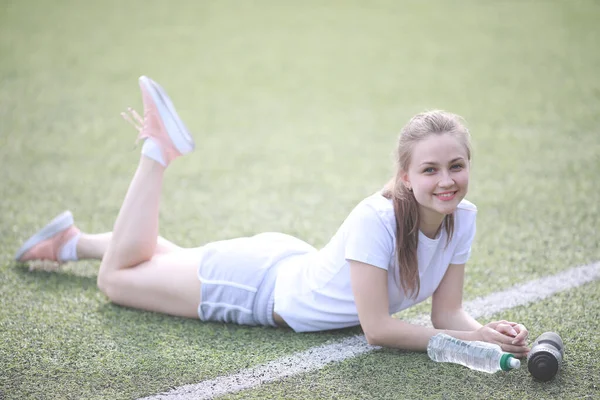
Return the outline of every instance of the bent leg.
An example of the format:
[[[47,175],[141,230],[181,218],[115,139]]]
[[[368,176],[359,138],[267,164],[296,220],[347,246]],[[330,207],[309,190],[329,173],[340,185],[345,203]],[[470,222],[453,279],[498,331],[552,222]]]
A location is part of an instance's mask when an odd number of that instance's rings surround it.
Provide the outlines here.
[[[198,278],[198,268],[200,260],[200,254],[198,249],[182,249],[182,250],[157,255],[135,267],[118,269],[106,275],[101,288],[110,300],[119,305],[177,316],[192,318],[198,318],[198,308],[200,301],[200,292],[201,284]]]
[[[113,232],[101,263],[98,275],[98,287],[106,293],[109,281],[112,285],[115,281],[113,274],[129,268],[135,267],[152,259],[157,245],[158,231],[158,215],[164,168],[158,162],[142,156],[139,164],[128,190],[116,220]]]
[[[119,213],[98,273],[98,287],[113,302],[119,305],[178,316],[197,318],[197,310],[200,300],[200,282],[196,273],[201,256],[197,249],[183,249],[156,255],[158,224],[158,213],[164,168],[157,162],[142,156]]]
[[[117,217],[112,234],[103,257],[98,275],[98,287],[115,303],[131,307],[183,316],[194,316],[199,302],[199,283],[195,270],[198,260],[192,256],[196,252],[180,251],[155,255],[157,246],[159,207],[165,168],[174,159],[193,150],[194,144],[183,123],[179,118],[170,99],[160,86],[146,77],[140,77],[140,84],[144,106],[144,121],[135,113],[136,118],[141,122],[139,138],[145,139],[140,161]]]
[[[78,260],[93,259],[102,260],[112,238],[112,232],[105,232],[107,233],[95,234],[90,234],[82,233],[77,243],[76,251]],[[182,248],[171,242],[159,236],[157,242],[154,255],[167,253],[175,251],[182,250]]]
[[[158,220],[159,208],[163,177],[165,168],[157,162],[146,157],[142,156],[137,169],[131,182],[115,223],[112,236],[100,267],[99,280],[101,280],[103,274],[135,266],[151,259],[155,251],[158,235]]]

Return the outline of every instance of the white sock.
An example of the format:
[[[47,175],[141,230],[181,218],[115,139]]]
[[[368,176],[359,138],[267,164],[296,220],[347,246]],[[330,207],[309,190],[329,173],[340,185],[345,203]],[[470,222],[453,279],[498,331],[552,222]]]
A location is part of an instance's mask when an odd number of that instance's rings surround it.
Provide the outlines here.
[[[58,259],[62,261],[76,261],[78,260],[76,248],[77,248],[77,244],[82,233],[79,233],[72,238],[63,245],[59,252]]]
[[[142,155],[143,155],[151,159],[156,161],[162,165],[166,167],[166,163],[161,152],[160,148],[152,138],[146,138],[143,145],[142,150]]]

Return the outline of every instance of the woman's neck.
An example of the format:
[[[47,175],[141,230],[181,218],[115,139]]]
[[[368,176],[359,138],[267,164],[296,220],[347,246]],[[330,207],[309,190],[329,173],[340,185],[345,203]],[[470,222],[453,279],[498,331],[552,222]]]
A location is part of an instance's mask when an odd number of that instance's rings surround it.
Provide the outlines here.
[[[427,237],[431,239],[435,239],[438,235],[441,229],[443,221],[444,221],[445,215],[436,213],[429,210],[420,209],[420,217],[419,230]]]

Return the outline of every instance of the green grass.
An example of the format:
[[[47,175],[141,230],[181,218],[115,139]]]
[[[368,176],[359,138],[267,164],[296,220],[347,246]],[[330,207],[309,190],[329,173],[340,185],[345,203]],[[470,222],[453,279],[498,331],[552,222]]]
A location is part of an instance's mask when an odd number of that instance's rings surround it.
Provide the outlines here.
[[[0,398],[133,398],[229,373],[348,335],[358,330],[302,335],[280,330],[207,324],[111,306],[95,287],[97,262],[70,263],[59,273],[30,273],[11,259],[21,242],[62,209],[70,208],[83,231],[110,231],[137,161],[139,149],[134,149],[135,133],[117,114],[129,105],[141,107],[136,78],[145,73],[165,86],[197,141],[197,152],[173,164],[167,175],[161,213],[161,235],[185,246],[265,231],[292,233],[316,246],[324,245],[354,205],[381,186],[392,173],[392,153],[398,131],[410,116],[424,109],[443,108],[462,114],[470,124],[475,150],[469,199],[478,205],[478,233],[467,273],[466,300],[600,258],[600,219],[598,173],[600,166],[600,53],[598,49],[600,6],[596,1],[378,1],[290,2],[178,1],[63,1],[45,2],[0,0],[0,188],[0,338]],[[533,333],[565,326],[563,334],[572,341],[564,376],[548,386],[525,386],[526,373],[490,377],[427,362],[424,355],[379,351],[305,377],[299,377],[242,395],[279,396],[280,385],[303,397],[403,397],[401,381],[411,381],[411,388],[436,398],[454,393],[476,398],[478,393],[500,393],[499,397],[544,397],[582,398],[599,394],[589,379],[600,374],[583,337],[592,341],[597,331],[599,285],[595,284],[509,314],[526,323]],[[426,310],[426,304],[402,314],[406,317]]]
[[[394,399],[459,399],[470,398],[487,399],[496,398],[543,399],[556,398],[567,399],[584,398],[591,399],[600,397],[600,364],[596,361],[600,346],[596,333],[600,327],[600,311],[598,307],[590,307],[590,303],[597,305],[600,301],[600,282],[594,282],[550,298],[530,306],[519,307],[489,320],[505,318],[522,321],[529,326],[534,326],[530,333],[533,339],[546,331],[554,331],[560,334],[564,342],[565,356],[561,368],[553,380],[546,382],[537,381],[528,373],[526,360],[522,361],[521,369],[491,374],[473,371],[459,365],[432,362],[425,353],[414,353],[396,350],[384,349],[346,361],[300,377],[289,378],[282,382],[264,385],[259,389],[222,397],[226,399],[275,399],[287,397],[293,398]],[[582,320],[586,321],[586,329],[581,328]],[[588,317],[583,317],[584,312],[588,312]]]

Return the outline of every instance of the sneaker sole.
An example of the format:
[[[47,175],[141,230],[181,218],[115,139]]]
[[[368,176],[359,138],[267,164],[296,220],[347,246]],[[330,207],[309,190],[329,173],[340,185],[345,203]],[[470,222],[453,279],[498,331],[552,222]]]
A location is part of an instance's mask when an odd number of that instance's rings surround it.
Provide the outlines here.
[[[187,128],[177,113],[174,105],[164,89],[156,82],[145,76],[141,76],[139,80],[149,92],[159,112],[161,118],[169,136],[177,150],[182,154],[186,154],[194,150],[195,146],[194,142]]]
[[[56,217],[43,228],[25,242],[18,251],[15,257],[17,261],[29,250],[39,243],[50,238],[60,232],[68,228],[75,223],[71,211],[65,211]]]

